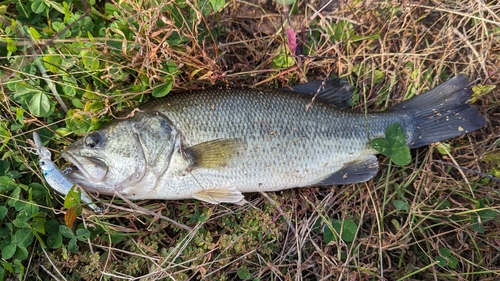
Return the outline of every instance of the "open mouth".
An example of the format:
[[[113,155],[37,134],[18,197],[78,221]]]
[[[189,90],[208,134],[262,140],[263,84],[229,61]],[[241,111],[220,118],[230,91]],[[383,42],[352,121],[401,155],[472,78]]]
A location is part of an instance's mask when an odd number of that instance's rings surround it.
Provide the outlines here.
[[[68,175],[69,178],[74,179],[80,181],[84,180],[89,181],[96,184],[102,182],[107,174],[108,170],[108,166],[103,160],[92,157],[80,156],[75,156],[67,152],[63,152],[61,156],[74,165],[75,167]]]

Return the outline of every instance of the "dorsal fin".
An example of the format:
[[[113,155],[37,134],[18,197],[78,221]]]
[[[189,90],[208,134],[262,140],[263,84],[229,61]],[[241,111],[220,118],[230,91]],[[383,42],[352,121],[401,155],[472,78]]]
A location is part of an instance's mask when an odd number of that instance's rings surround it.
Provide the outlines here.
[[[289,87],[280,88],[280,90],[297,92],[311,98],[315,96],[317,100],[321,100],[322,102],[334,105],[337,109],[347,109],[351,107],[353,94],[351,87],[347,82],[340,79],[328,79],[326,80],[318,80]]]

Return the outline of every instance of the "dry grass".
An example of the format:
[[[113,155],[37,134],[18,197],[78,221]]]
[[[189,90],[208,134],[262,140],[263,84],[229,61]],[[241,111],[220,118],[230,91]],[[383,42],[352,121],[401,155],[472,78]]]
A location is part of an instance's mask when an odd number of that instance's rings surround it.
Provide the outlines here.
[[[34,256],[29,266],[32,276],[52,276],[60,280],[82,278],[89,280],[240,280],[387,280],[498,280],[500,276],[500,223],[497,217],[488,219],[492,213],[498,214],[500,207],[499,183],[483,176],[500,170],[500,113],[500,92],[498,88],[480,98],[476,103],[488,120],[488,125],[475,133],[445,142],[451,147],[448,153],[441,153],[439,143],[414,151],[412,164],[398,168],[380,156],[382,170],[376,178],[366,183],[326,188],[304,188],[263,195],[251,194],[246,197],[250,203],[242,207],[229,205],[214,206],[192,200],[168,202],[149,200],[128,204],[117,198],[106,198],[107,213],[101,215],[87,214],[79,218],[100,235],[82,246],[81,255],[68,254],[62,249]],[[203,15],[203,6],[189,1],[183,5],[167,2],[125,0],[112,4],[121,7],[117,13],[134,35],[135,41],[113,38],[96,38],[95,49],[107,67],[101,79],[122,90],[120,98],[112,99],[102,92],[95,95],[111,100],[95,116],[117,111],[136,102],[133,98],[150,92],[132,92],[133,85],[144,83],[152,87],[165,80],[165,76],[175,76],[174,91],[212,87],[279,87],[335,75],[350,80],[360,94],[354,109],[382,109],[439,84],[455,73],[465,73],[480,85],[500,85],[500,5],[494,1],[406,1],[400,2],[370,1],[332,1],[300,2],[288,21],[283,7],[273,1],[247,2],[238,0],[228,1],[222,12]],[[354,239],[338,239],[325,243],[323,229],[332,227],[331,220],[356,224]],[[291,27],[296,33],[304,52],[297,55],[287,53],[286,33]],[[117,85],[113,77],[115,69],[128,69],[137,74],[125,85]],[[166,60],[175,63],[182,74],[173,75],[164,69]],[[275,59],[280,55],[291,61],[287,67],[277,65]],[[59,120],[40,120],[33,117],[34,128]],[[185,39],[177,46],[166,40],[174,35]],[[190,230],[173,225],[166,218],[173,219]],[[55,50],[64,43],[56,40],[52,45]],[[439,266],[439,257],[444,258],[448,264]],[[217,36],[209,34],[206,30],[214,30]],[[443,249],[448,249],[450,254],[442,254]],[[342,231],[352,231],[341,226]]]

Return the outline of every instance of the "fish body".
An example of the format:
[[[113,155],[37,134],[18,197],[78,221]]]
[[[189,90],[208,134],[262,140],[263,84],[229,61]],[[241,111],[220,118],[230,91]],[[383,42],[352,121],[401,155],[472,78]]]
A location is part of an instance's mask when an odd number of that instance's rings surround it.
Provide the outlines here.
[[[33,136],[34,142],[38,153],[40,157],[39,166],[45,179],[51,188],[64,195],[67,195],[71,189],[75,184],[70,181],[67,177],[65,173],[51,160],[51,154],[49,150],[43,146],[40,139],[38,134],[34,131]],[[102,209],[93,203],[89,195],[81,188],[81,199],[91,208],[96,212],[102,212]]]
[[[486,123],[477,109],[467,104],[471,94],[466,75],[458,75],[434,89],[399,104],[384,112],[360,113],[339,110],[324,100],[337,93],[322,92],[314,103],[310,96],[295,92],[280,90],[210,90],[197,93],[180,93],[149,102],[131,117],[124,120],[116,120],[99,130],[91,133],[69,146],[62,155],[79,169],[67,176],[87,190],[108,194],[120,193],[129,199],[180,199],[193,198],[213,203],[227,202],[242,203],[244,192],[273,191],[308,186],[322,186],[363,182],[372,178],[378,171],[377,153],[369,144],[371,139],[383,137],[387,127],[396,122],[401,125],[407,138],[407,144],[412,148],[458,136],[477,129]]]

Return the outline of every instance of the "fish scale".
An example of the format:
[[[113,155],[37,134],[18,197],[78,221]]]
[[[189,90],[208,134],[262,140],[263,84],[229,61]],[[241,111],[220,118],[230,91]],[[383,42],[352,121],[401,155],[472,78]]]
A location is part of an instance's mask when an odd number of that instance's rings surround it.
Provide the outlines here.
[[[401,125],[407,137],[407,143],[412,148],[464,134],[477,129],[486,123],[477,109],[467,104],[471,92],[466,75],[458,75],[434,89],[399,104],[386,111],[365,113],[337,110],[334,105],[324,102],[331,93],[322,93],[312,102],[312,95],[280,90],[210,90],[193,93],[178,93],[147,103],[131,118],[115,121],[69,146],[62,155],[79,168],[70,176],[76,182],[90,190],[106,194],[120,193],[129,198],[175,199],[194,198],[213,203],[228,202],[237,203],[243,200],[242,192],[276,191],[290,188],[317,185],[344,184],[367,181],[378,172],[377,152],[369,146],[371,138],[383,137],[386,128],[396,122]],[[85,143],[99,144],[92,148]]]

